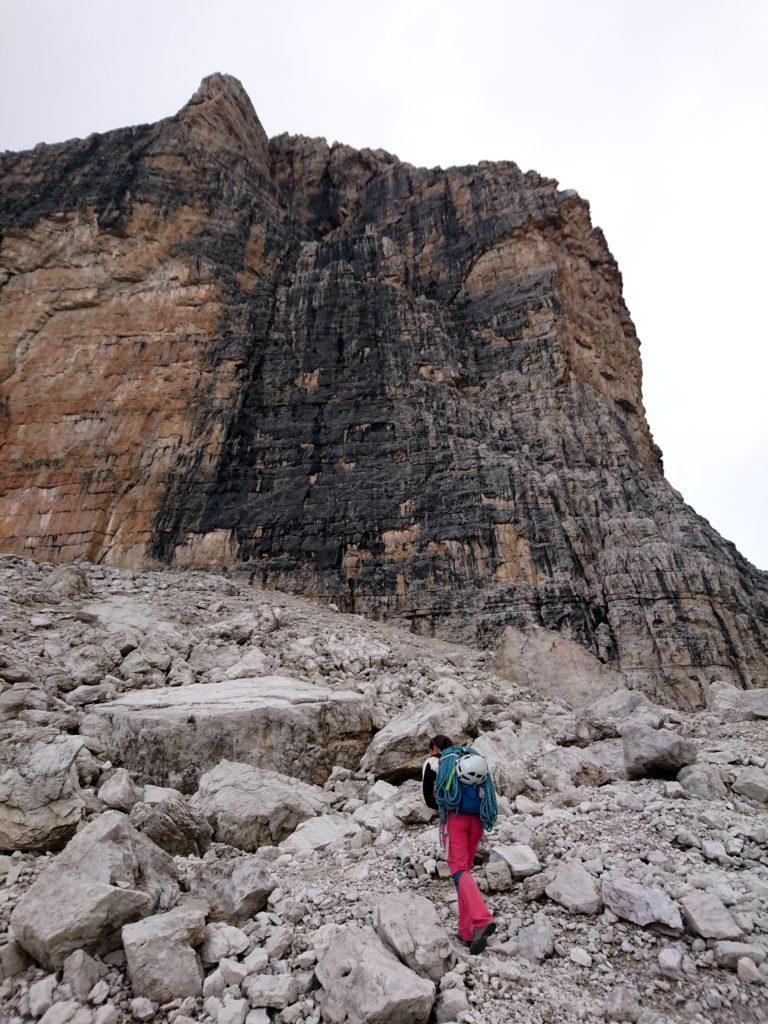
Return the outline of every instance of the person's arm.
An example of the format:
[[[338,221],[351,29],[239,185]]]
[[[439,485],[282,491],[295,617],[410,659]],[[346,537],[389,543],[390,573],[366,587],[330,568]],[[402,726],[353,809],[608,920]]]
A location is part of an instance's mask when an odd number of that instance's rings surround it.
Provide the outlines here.
[[[438,810],[434,790],[437,774],[432,764],[433,759],[431,758],[425,762],[422,778],[422,790],[425,803],[433,810]]]

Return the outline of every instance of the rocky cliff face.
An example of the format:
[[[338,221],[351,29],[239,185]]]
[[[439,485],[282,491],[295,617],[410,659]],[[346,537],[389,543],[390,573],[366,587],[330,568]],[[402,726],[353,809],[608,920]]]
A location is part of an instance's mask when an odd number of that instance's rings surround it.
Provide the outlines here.
[[[621,293],[621,276],[600,231],[591,226],[588,203],[549,180],[505,162],[444,170],[415,168],[386,153],[284,135],[268,141],[246,95],[233,78],[207,78],[185,109],[167,121],[0,157],[2,171],[0,549],[55,561],[83,559],[119,566],[249,563],[264,584],[332,599],[346,610],[408,619],[416,631],[493,641],[505,626],[545,626],[577,641],[631,681],[669,698],[697,702],[702,682],[721,677],[748,688],[766,681],[768,582],[670,488],[643,414],[638,341]]]

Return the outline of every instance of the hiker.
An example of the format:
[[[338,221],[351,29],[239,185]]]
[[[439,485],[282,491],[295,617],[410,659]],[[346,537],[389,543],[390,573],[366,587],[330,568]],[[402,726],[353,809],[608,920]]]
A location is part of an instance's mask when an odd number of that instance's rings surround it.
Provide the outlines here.
[[[452,746],[452,740],[444,735],[435,735],[429,742],[428,755],[422,769],[422,794],[426,805],[437,812],[438,808],[435,796],[435,785],[438,771],[440,754],[445,749]]]
[[[447,837],[447,856],[449,869],[457,889],[459,938],[469,947],[472,954],[479,954],[485,949],[488,937],[496,931],[496,925],[476,883],[470,874],[477,848],[484,831],[494,827],[498,811],[495,791],[485,758],[470,747],[454,745],[442,750],[439,758],[435,794],[441,822],[441,842]]]

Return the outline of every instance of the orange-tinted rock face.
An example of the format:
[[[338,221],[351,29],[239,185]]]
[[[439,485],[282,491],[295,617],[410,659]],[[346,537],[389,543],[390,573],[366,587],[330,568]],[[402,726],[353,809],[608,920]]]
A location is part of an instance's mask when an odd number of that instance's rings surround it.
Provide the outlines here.
[[[212,75],[180,114],[161,123],[1,157],[0,352],[0,549],[55,560],[82,558],[119,565],[250,563],[264,582],[334,599],[347,609],[408,618],[416,629],[493,639],[504,625],[542,625],[565,633],[643,685],[696,701],[701,681],[721,676],[751,686],[766,672],[766,579],[690,510],[667,484],[643,412],[638,342],[622,296],[619,272],[582,199],[508,162],[442,170],[416,169],[387,154],[283,135],[268,142],[246,95],[234,80]]]

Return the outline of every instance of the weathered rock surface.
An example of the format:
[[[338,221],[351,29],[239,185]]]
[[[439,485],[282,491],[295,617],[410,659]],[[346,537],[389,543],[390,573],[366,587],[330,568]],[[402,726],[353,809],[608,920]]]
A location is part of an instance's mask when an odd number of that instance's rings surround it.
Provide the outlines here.
[[[48,849],[60,845],[73,834],[83,815],[84,808],[75,761],[83,745],[81,739],[18,723],[0,732],[0,850]]]
[[[84,559],[132,567],[160,560],[181,565],[249,561],[264,582],[332,598],[344,609],[406,617],[415,628],[468,638],[497,636],[504,626],[540,626],[563,634],[636,683],[692,703],[713,678],[753,686],[766,676],[766,579],[684,503],[663,477],[661,457],[644,418],[638,340],[621,292],[621,276],[585,200],[508,161],[444,169],[417,169],[386,153],[285,134],[268,141],[246,94],[234,79],[214,74],[177,115],[160,122],[0,157],[3,448],[0,464],[0,542],[4,550],[54,560]],[[160,670],[139,653],[133,660],[143,675]]]
[[[131,823],[165,851],[173,855],[194,854],[203,855],[210,845],[214,833],[203,813],[191,806],[179,796],[170,796],[155,802],[139,802],[132,807],[130,814]]]
[[[640,725],[634,725],[625,729],[623,733],[624,756],[627,773],[630,778],[649,776],[668,778],[674,778],[681,768],[690,765],[696,760],[697,754],[696,744],[667,729],[655,729]]]
[[[232,860],[212,862],[204,864],[189,878],[189,890],[193,895],[205,899],[209,906],[211,919],[236,923],[252,917],[266,906],[269,896],[277,886],[277,880],[267,867],[254,857],[244,857]]]
[[[122,925],[152,914],[165,896],[178,891],[173,860],[132,826],[123,814],[111,810],[99,816],[78,833],[24,895],[13,912],[11,922],[16,939],[36,960],[53,969],[60,967],[69,954],[80,948],[88,952],[108,952],[119,947]]]
[[[524,631],[509,625],[504,631],[501,643],[491,664],[500,675],[518,685],[527,687],[538,695],[551,698],[559,698],[575,708],[591,705],[598,699],[626,686],[626,677],[620,672],[609,668],[593,654],[578,643],[551,630],[538,627],[529,628]]]
[[[223,751],[232,751],[239,761],[286,772],[311,782],[322,783],[334,765],[356,765],[372,736],[370,710],[364,698],[352,692],[335,691],[287,677],[264,677],[131,692],[97,707],[92,713],[86,730],[102,739],[112,759],[161,785],[170,782],[188,792],[193,791],[202,773],[219,763]]]
[[[679,909],[673,900],[661,889],[654,887],[646,887],[629,878],[618,876],[604,878],[602,885],[602,898],[605,905],[619,917],[641,925],[660,923],[674,930],[682,930],[682,921]]]
[[[126,925],[122,930],[122,941],[126,956],[128,972],[134,993],[161,1003],[189,996],[196,997],[202,993],[203,970],[199,959],[193,948],[201,944],[204,938],[205,916],[200,909],[180,907],[165,913],[150,916],[139,922]]]
[[[401,963],[382,943],[373,930],[348,926],[340,931],[332,940],[327,951],[316,967],[315,973],[322,988],[321,1007],[323,1019],[331,1024],[412,1024],[426,1024],[435,999],[436,990],[433,982],[420,976]]]
[[[437,983],[455,963],[456,957],[451,940],[436,911],[434,904],[424,896],[405,894],[386,894],[379,899],[375,915],[375,927],[380,937],[406,965],[418,974]]]
[[[443,704],[432,702],[412,708],[388,722],[374,737],[361,761],[362,767],[378,776],[397,778],[421,767],[425,756],[427,742],[432,736],[440,734],[446,735],[459,742],[465,739],[473,723],[473,709],[466,703],[456,700]]]
[[[323,812],[328,805],[321,790],[289,777],[248,765],[224,760],[201,778],[199,788],[191,803],[204,814],[213,827],[215,836],[221,842],[226,842],[242,850],[254,851],[263,845],[277,844],[293,831],[300,822]]]

